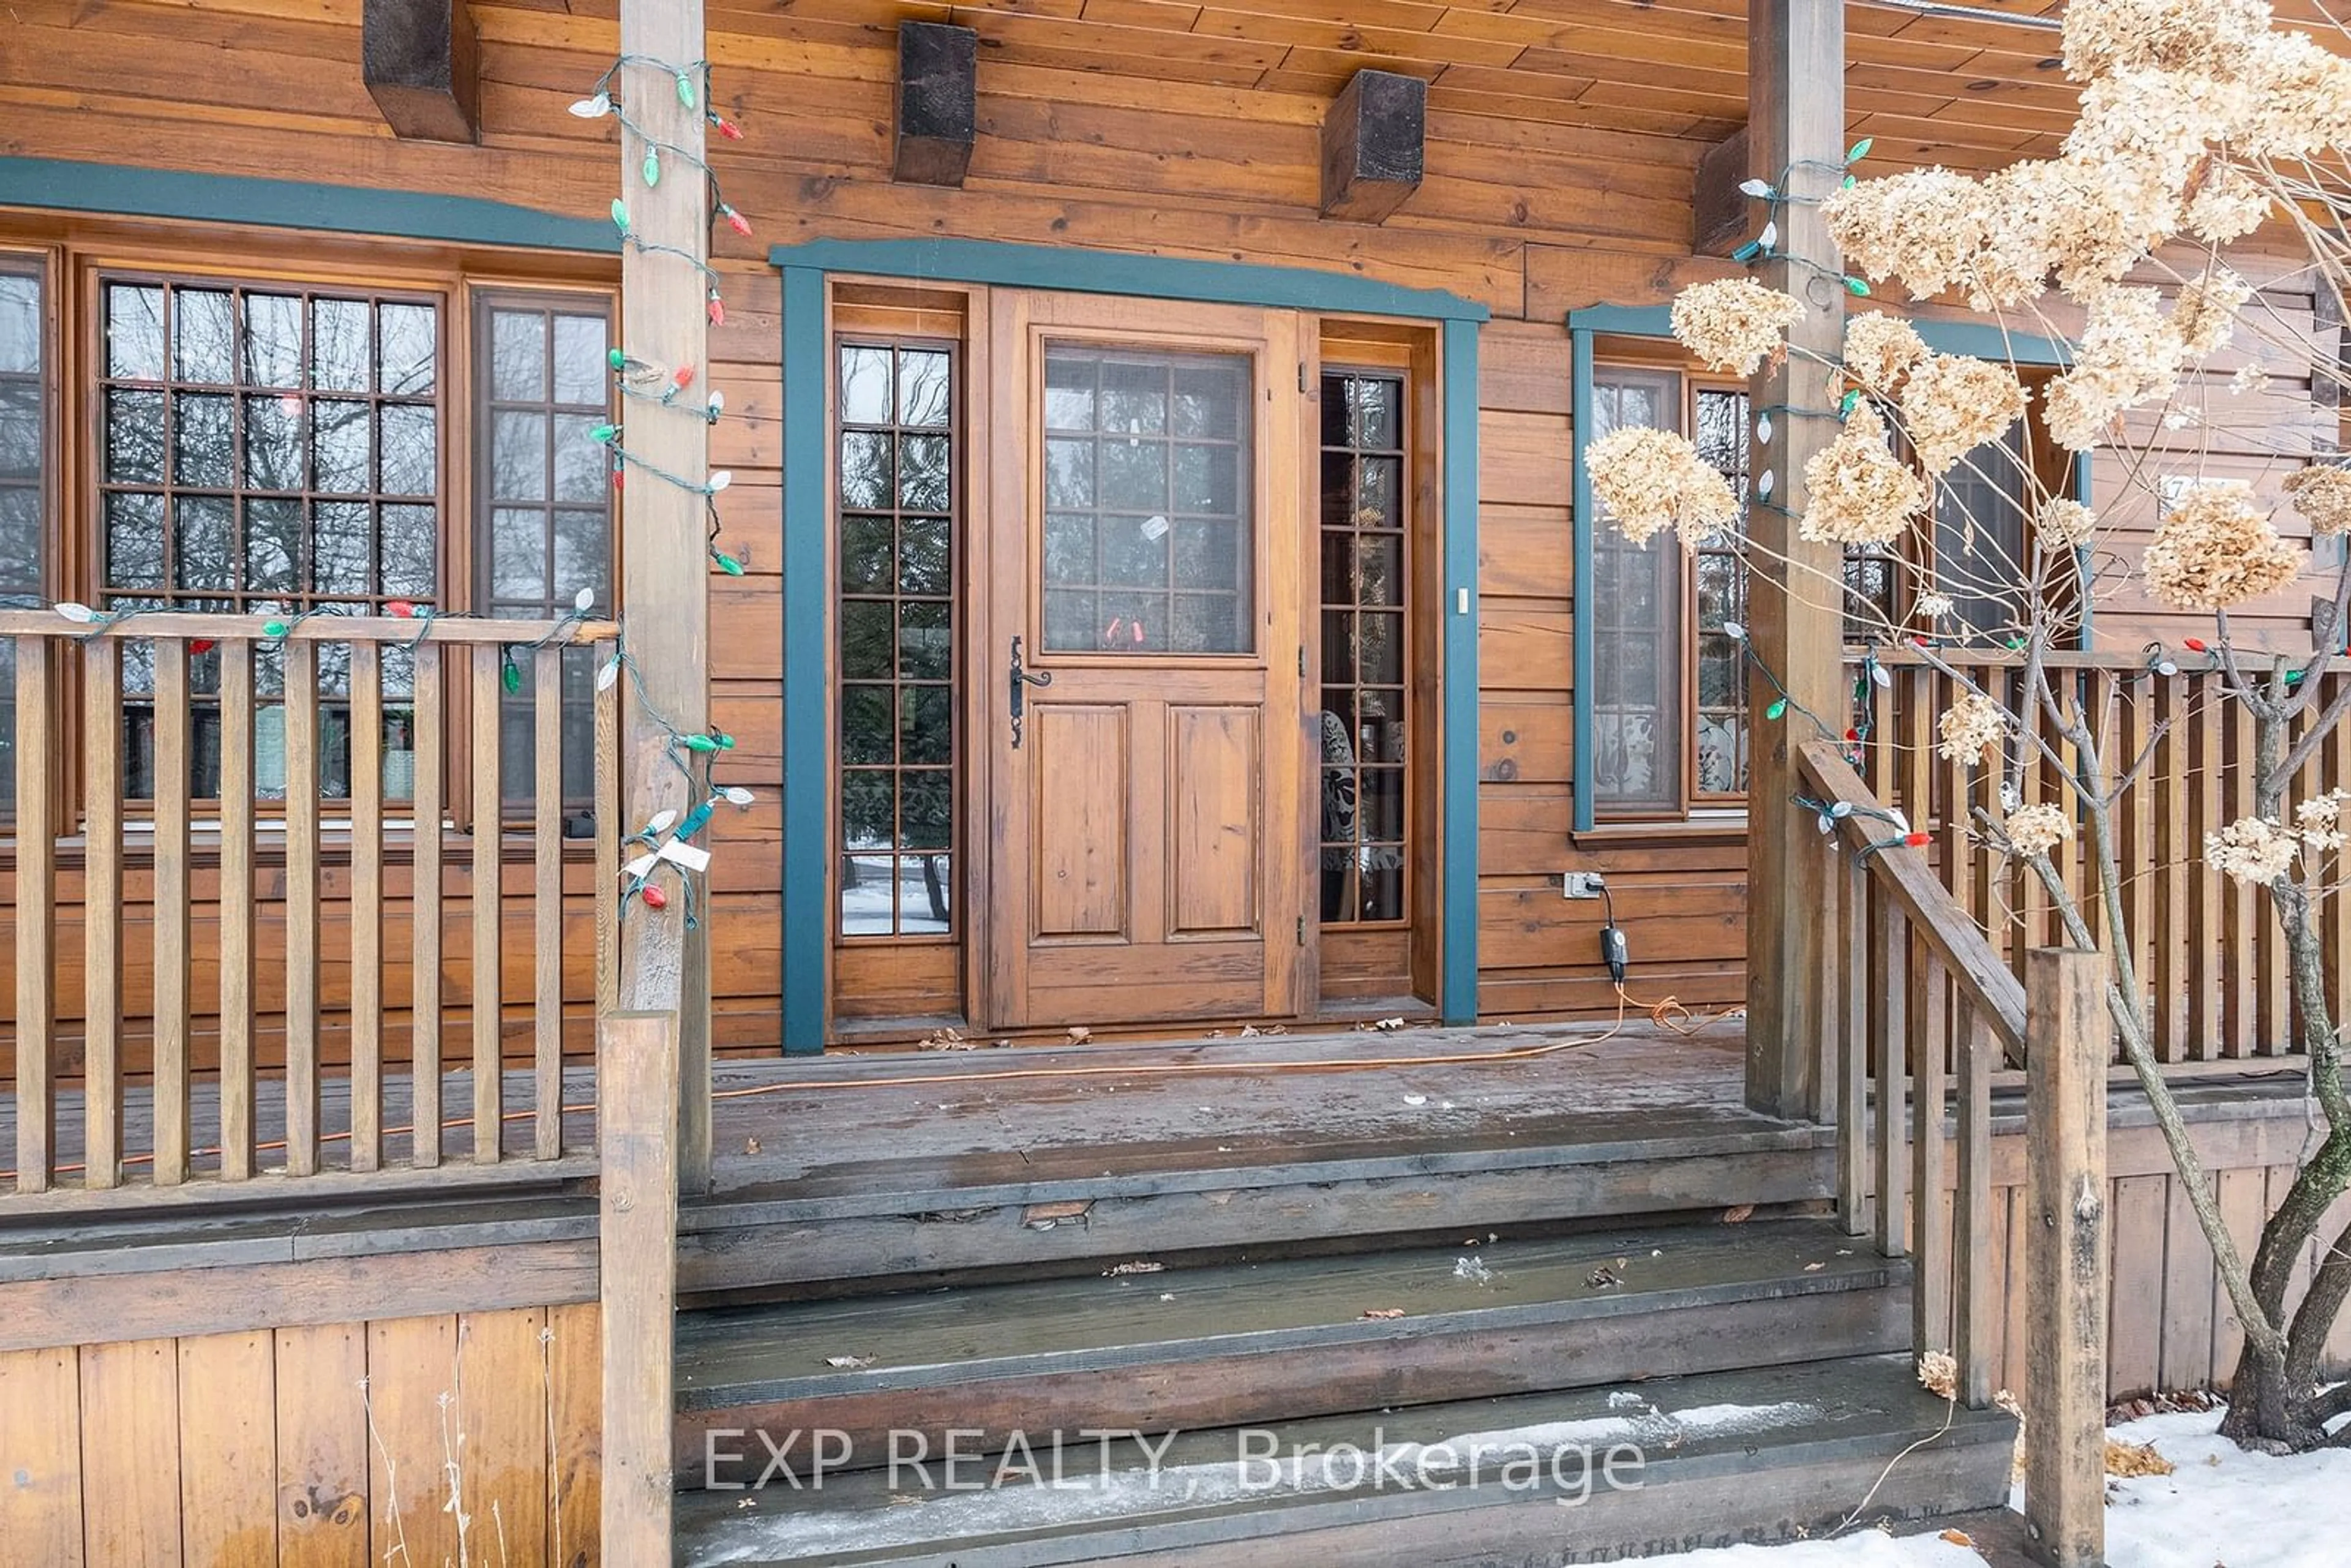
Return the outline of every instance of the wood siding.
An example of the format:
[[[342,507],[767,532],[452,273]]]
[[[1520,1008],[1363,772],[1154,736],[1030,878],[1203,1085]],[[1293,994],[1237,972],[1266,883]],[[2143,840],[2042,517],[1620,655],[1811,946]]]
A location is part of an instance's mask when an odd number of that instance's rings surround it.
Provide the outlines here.
[[[16,1479],[0,1491],[0,1568],[257,1568],[472,1561],[583,1568],[598,1561],[601,1339],[597,1307],[590,1304],[379,1320],[0,1353],[0,1469]]]
[[[1560,897],[1561,871],[1606,870],[1632,944],[1635,997],[1711,1009],[1743,999],[1745,847],[1736,829],[1572,834],[1570,411],[1566,310],[1593,304],[1651,305],[1724,266],[1692,256],[1690,187],[1698,159],[1743,116],[1744,23],[1737,6],[1703,0],[1656,7],[1582,0],[1560,19],[1386,0],[1376,21],[1332,22],[1287,1],[1231,11],[1128,0],[954,11],[981,32],[977,144],[961,190],[891,181],[895,19],[948,10],[840,0],[819,9],[713,6],[709,47],[718,105],[747,131],[712,152],[727,200],[749,216],[754,235],[716,233],[726,320],[711,331],[709,379],[727,398],[711,460],[735,476],[718,514],[746,576],[711,579],[712,717],[738,738],[728,778],[761,792],[760,806],[714,823],[714,1037],[719,1047],[772,1045],[781,969],[780,285],[765,248],[808,239],[950,235],[1287,266],[1449,290],[1493,309],[1481,340],[1479,1012],[1492,1019],[1615,1010],[1596,945],[1603,907]],[[97,11],[37,5],[8,38],[6,152],[478,195],[594,218],[617,186],[609,120],[583,123],[564,111],[616,52],[614,7],[477,3],[482,80],[478,148],[393,140],[359,78],[358,0],[223,0],[204,7],[122,0]],[[2051,149],[2075,90],[2043,68],[2040,37],[1954,19],[1856,11],[1846,83],[1855,134],[1876,138],[1874,169],[1914,162],[1980,168]],[[1426,183],[1383,226],[1319,219],[1318,127],[1346,74],[1364,64],[1430,77]],[[2210,399],[2226,473],[2276,478],[2260,446],[2315,427],[2304,382],[2280,379],[2260,393]],[[841,966],[845,1016],[928,1004],[942,979],[935,953],[912,951],[901,964],[869,952]],[[2102,639],[2134,646],[2164,629],[2152,609],[2126,593],[2102,611]],[[2273,283],[2262,338],[2310,330],[2308,293]],[[2291,592],[2236,617],[2240,632],[2285,629]],[[2129,538],[2153,526],[2152,507],[2135,501],[2115,510]],[[462,929],[443,959],[458,995],[468,982]],[[141,871],[131,871],[125,942],[138,943]],[[448,915],[463,918],[465,870],[451,866]],[[61,910],[61,951],[81,950],[74,905]],[[2099,493],[2119,496],[2119,468],[2099,463]],[[330,910],[324,984],[338,995]],[[590,994],[576,964],[566,968],[567,996]]]

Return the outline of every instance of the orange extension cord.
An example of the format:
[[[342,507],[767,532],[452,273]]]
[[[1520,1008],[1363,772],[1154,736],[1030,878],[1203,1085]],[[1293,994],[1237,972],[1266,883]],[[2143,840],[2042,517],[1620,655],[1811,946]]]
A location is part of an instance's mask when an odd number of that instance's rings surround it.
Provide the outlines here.
[[[808,1092],[1043,1079],[1167,1076],[1199,1073],[1374,1071],[1410,1067],[1494,1064],[1532,1059],[1597,1045],[1620,1036],[1627,1026],[1629,1009],[1643,1008],[1652,1024],[1688,1038],[1745,1009],[1736,1008],[1700,1017],[1670,995],[1656,1002],[1640,1002],[1617,985],[1618,1009],[1614,1023],[1599,1034],[1501,1051],[1443,1056],[1329,1059],[1258,1063],[1207,1061],[1019,1069],[831,1081],[781,1082],[713,1092],[713,1101],[746,1099],[787,1092]],[[592,1101],[560,1107],[564,1115],[595,1113],[598,1104]],[[500,1124],[533,1120],[538,1113],[535,1109],[505,1113]],[[476,1120],[469,1116],[443,1121],[443,1132],[472,1126]],[[285,1140],[256,1144],[256,1154],[284,1151]],[[350,1141],[350,1132],[321,1134],[321,1145]],[[152,1155],[125,1155],[124,1166],[152,1163]],[[85,1173],[85,1165],[54,1166],[56,1176]],[[385,1128],[383,1136],[415,1134],[413,1125]],[[221,1154],[218,1148],[192,1149],[190,1158]],[[0,1170],[0,1181],[14,1181],[15,1170]]]

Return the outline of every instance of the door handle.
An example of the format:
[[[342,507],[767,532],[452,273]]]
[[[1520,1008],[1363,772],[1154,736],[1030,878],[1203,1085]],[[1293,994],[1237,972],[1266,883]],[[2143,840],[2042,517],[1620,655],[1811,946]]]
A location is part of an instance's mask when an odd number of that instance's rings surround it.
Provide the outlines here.
[[[1023,639],[1016,634],[1010,641],[1009,682],[1009,715],[1012,748],[1019,749],[1022,742],[1026,689],[1029,686],[1044,687],[1052,685],[1053,674],[1050,671],[1030,672],[1024,668],[1022,652]]]

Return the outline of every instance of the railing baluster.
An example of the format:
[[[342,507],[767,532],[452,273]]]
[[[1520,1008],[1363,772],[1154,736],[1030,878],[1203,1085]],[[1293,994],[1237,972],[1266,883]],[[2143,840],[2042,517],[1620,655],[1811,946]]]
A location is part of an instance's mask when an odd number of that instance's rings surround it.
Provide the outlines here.
[[[373,642],[357,642],[350,649],[350,861],[351,939],[350,1097],[350,1169],[371,1172],[381,1167],[382,1135],[382,727],[381,647]]]
[[[1944,1132],[1946,1074],[1945,1055],[1948,976],[1942,963],[1921,944],[1915,944],[1910,968],[1913,977],[1910,1008],[1918,1023],[1915,1032],[1917,1044],[1912,1075],[1912,1250],[1917,1261],[1913,1284],[1913,1343],[1917,1349],[1944,1348],[1949,1343],[1950,1242],[1951,1220],[1945,1207],[1947,1166]]]
[[[1905,1077],[1907,1038],[1906,963],[1909,938],[1906,918],[1894,899],[1880,896],[1871,960],[1879,1010],[1875,1113],[1876,1203],[1876,1220],[1878,1249],[1886,1257],[1905,1255]]]
[[[286,1009],[286,1170],[294,1176],[315,1175],[319,1166],[319,804],[318,653],[315,642],[293,640],[284,643]]]
[[[16,859],[14,918],[16,925],[16,1185],[19,1193],[45,1193],[51,1186],[55,1159],[54,1040],[55,1024],[55,812],[50,789],[57,727],[51,709],[54,684],[51,645],[47,638],[37,633],[16,638]]]
[[[1834,1001],[1839,1039],[1837,1154],[1840,1222],[1846,1234],[1859,1236],[1866,1231],[1868,1122],[1868,998],[1871,976],[1867,873],[1849,843],[1839,855],[1843,866],[1832,875],[1843,881],[1836,915],[1837,949],[1843,979]]]
[[[153,977],[153,1032],[152,1085],[154,1182],[160,1186],[178,1185],[190,1175],[191,1151],[189,1100],[192,1014],[190,941],[189,821],[193,775],[190,758],[187,643],[178,637],[158,636],[152,644],[154,676],[152,973]]]
[[[2155,1048],[2159,1060],[2168,1062],[2182,1060],[2186,1051],[2190,967],[2186,950],[2192,919],[2189,897],[2193,863],[2201,845],[2191,848],[2186,829],[2186,798],[2193,786],[2179,775],[2188,754],[2185,677],[2156,677],[2153,683],[2154,705],[2150,731],[2157,751],[2133,792],[2144,798],[2151,822],[2152,868],[2143,873],[2152,883],[2152,961],[2150,974]]]
[[[427,640],[414,649],[414,760],[412,878],[412,1165],[419,1169],[437,1166],[442,1161],[442,1033],[444,745],[443,660],[441,648]]]
[[[537,651],[533,670],[535,706],[534,915],[535,918],[535,1098],[534,1155],[541,1160],[558,1158],[561,1150],[562,1053],[563,849],[562,648],[549,646]]]
[[[120,909],[123,902],[121,697],[119,642],[94,637],[83,645],[83,746],[85,854],[85,949],[84,1186],[110,1189],[120,1185],[122,1165],[122,965]]]
[[[219,643],[222,720],[220,893],[221,1176],[228,1181],[251,1178],[256,1164],[255,960],[256,894],[254,856],[256,799],[254,643],[236,637]]]
[[[499,1155],[502,1109],[501,832],[502,802],[500,758],[503,650],[483,643],[473,650],[471,771],[473,776],[471,923],[473,1123],[474,1161],[495,1164]]]
[[[1993,1294],[1994,1262],[1991,1253],[1991,1092],[1995,1059],[1994,1046],[1973,1008],[1962,998],[1955,1010],[1959,1045],[1953,1274],[1954,1354],[1959,1364],[1960,1397],[1972,1408],[1984,1408],[1991,1400],[1994,1384],[1993,1343],[2000,1325],[2000,1309]]]

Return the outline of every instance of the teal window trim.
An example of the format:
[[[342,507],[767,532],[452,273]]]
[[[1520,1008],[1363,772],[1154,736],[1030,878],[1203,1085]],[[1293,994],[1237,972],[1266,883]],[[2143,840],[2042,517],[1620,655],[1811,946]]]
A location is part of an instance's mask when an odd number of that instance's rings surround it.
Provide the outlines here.
[[[618,255],[620,236],[609,220],[573,217],[477,197],[45,159],[0,158],[0,207],[281,227],[365,236]]]
[[[827,1025],[826,965],[832,927],[827,908],[831,737],[824,723],[829,612],[826,563],[831,526],[826,498],[827,278],[834,273],[912,282],[950,282],[1434,321],[1440,325],[1443,435],[1444,678],[1442,954],[1437,1008],[1448,1024],[1476,1018],[1478,326],[1490,316],[1486,307],[1444,291],[1400,287],[1347,274],[971,239],[819,240],[772,248],[768,259],[782,273],[781,395],[783,658],[782,1040],[788,1055],[820,1052]]]
[[[1573,754],[1571,817],[1575,832],[1589,832],[1596,827],[1596,795],[1584,760],[1593,754],[1593,719],[1588,674],[1596,654],[1591,591],[1594,546],[1589,522],[1593,514],[1584,442],[1593,394],[1594,339],[1603,336],[1660,340],[1671,338],[1670,307],[1600,305],[1570,311],[1567,317],[1571,345],[1573,559],[1572,729]],[[1938,352],[2007,361],[2019,365],[2058,367],[2071,364],[2071,345],[2042,335],[2009,332],[1991,324],[1912,318],[1911,322],[1928,347]],[[2090,505],[2093,464],[2085,454],[2074,465],[2074,498]],[[2085,605],[2080,634],[2081,646],[2091,646],[2090,613]]]

